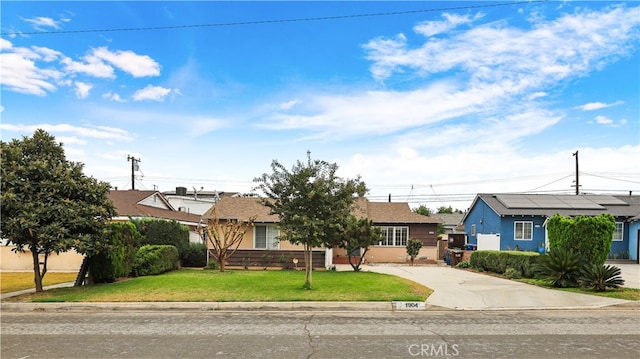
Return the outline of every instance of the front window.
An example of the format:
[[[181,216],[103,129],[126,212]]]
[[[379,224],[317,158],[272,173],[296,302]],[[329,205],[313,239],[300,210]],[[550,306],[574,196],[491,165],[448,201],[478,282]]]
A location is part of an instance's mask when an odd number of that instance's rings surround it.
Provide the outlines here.
[[[408,227],[380,227],[382,231],[383,240],[379,242],[379,246],[406,246],[408,238]]]
[[[623,222],[616,222],[615,225],[615,230],[613,234],[613,241],[622,241],[623,239],[623,232],[624,226]]]
[[[254,249],[278,249],[279,247],[278,236],[279,238],[279,230],[276,226],[270,225],[254,225]]]
[[[514,239],[517,240],[532,240],[532,234],[533,222],[516,221],[514,225]]]

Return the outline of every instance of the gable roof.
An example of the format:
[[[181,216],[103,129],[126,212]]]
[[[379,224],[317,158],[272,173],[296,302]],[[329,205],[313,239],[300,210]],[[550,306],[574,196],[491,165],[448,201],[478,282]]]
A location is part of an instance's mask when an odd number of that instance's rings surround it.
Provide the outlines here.
[[[371,202],[364,198],[356,199],[352,212],[356,217],[361,218],[365,217],[370,219],[375,223],[387,224],[434,223],[441,223],[442,221],[436,218],[424,216],[411,211],[408,203],[392,202]],[[213,217],[213,211],[217,210],[219,219],[236,219],[245,221],[253,216],[257,216],[255,222],[260,223],[276,223],[280,221],[278,215],[270,214],[270,209],[260,203],[260,198],[252,197],[222,197],[218,203],[203,215],[203,218],[209,219]]]
[[[199,223],[201,216],[185,212],[177,211],[172,207],[164,195],[158,191],[120,190],[113,190],[109,192],[109,197],[112,201],[115,207],[118,216],[127,217],[149,217],[173,220],[184,222]]]
[[[478,194],[471,205],[472,209],[478,200],[482,200],[497,214],[501,216],[514,215],[526,215],[533,216],[537,215],[550,217],[557,213],[564,216],[597,215],[607,212],[615,217],[626,217],[631,218],[640,214],[640,196],[626,195],[566,195],[544,194],[510,194]]]

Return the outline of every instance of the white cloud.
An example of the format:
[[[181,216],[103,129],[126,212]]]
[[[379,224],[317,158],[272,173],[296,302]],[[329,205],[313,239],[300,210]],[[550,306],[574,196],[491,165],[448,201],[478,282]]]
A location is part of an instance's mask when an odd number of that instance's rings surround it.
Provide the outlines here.
[[[127,101],[123,99],[122,99],[120,95],[117,93],[107,92],[102,95],[102,98],[117,102],[123,103]]]
[[[545,92],[539,91],[541,92],[537,92],[533,93],[526,98],[531,101],[532,100],[536,100],[534,99],[545,97],[549,95]]]
[[[426,21],[419,24],[414,27],[414,31],[427,37],[430,37],[438,34],[447,32],[463,24],[469,24],[485,15],[478,13],[473,18],[469,15],[461,15],[445,13],[442,16],[446,19],[445,20],[439,21]]]
[[[106,78],[113,79],[116,77],[112,66],[106,64],[100,59],[94,56],[86,56],[83,58],[84,62],[75,61],[70,58],[66,57],[61,61],[65,66],[65,70],[74,73],[80,73],[99,78]]]
[[[61,78],[63,74],[57,70],[51,69],[42,69],[37,67],[34,61],[25,56],[15,53],[0,53],[0,63],[2,63],[2,75],[0,78],[0,83],[8,89],[20,93],[43,96],[48,92],[56,91],[56,87],[51,81]]]
[[[488,23],[465,30],[459,30],[446,38],[427,38],[422,45],[412,48],[406,36],[402,34],[392,38],[375,38],[364,45],[368,59],[372,60],[371,73],[375,78],[383,80],[398,72],[415,71],[417,84],[412,90],[356,92],[348,93],[295,95],[304,102],[295,106],[295,111],[281,111],[265,116],[264,126],[277,129],[312,131],[310,137],[328,138],[395,133],[423,128],[432,128],[436,125],[490,119],[516,129],[510,133],[525,135],[529,132],[519,127],[525,118],[535,129],[536,119],[524,117],[531,111],[535,113],[541,111],[520,104],[523,99],[533,100],[546,96],[548,89],[562,84],[566,80],[584,76],[629,53],[640,36],[640,8],[612,7],[599,12],[584,10],[549,21],[541,21],[529,29],[511,27],[505,21]],[[549,122],[542,121],[543,127],[556,123],[563,113],[544,114]],[[417,79],[427,75],[435,75],[437,79],[426,79],[421,86]],[[462,23],[475,17],[471,16],[449,21],[449,23]]]
[[[131,51],[123,51],[119,50],[115,51],[111,51],[105,47],[101,47],[93,50],[92,56],[110,63],[121,70],[135,77],[139,77],[158,76],[160,73],[160,65],[150,57],[146,55],[139,55]]]
[[[595,124],[607,126],[612,127],[619,127],[623,126],[627,123],[627,119],[622,119],[617,123],[612,119],[608,117],[600,115],[599,115],[595,117],[594,122]]]
[[[49,124],[45,123],[29,125],[17,124],[12,124],[2,123],[0,125],[0,129],[7,131],[32,133],[39,129],[42,129],[54,135],[57,134],[69,134],[86,138],[101,139],[108,140],[106,139],[125,141],[132,141],[134,137],[125,130],[117,128],[103,126],[93,127],[84,127],[67,124]]]
[[[34,29],[40,30],[44,30],[47,28],[59,29],[61,24],[57,21],[51,18],[47,17],[35,17],[33,18],[23,18],[21,19],[32,25]]]
[[[90,91],[93,87],[93,85],[91,84],[78,81],[74,82],[75,87],[75,91],[76,97],[80,99],[84,99],[88,97]]]
[[[171,89],[165,88],[158,86],[149,85],[144,88],[135,92],[133,96],[134,101],[138,101],[151,100],[160,102],[164,101],[165,97],[173,91]]]
[[[455,33],[447,39],[430,38],[421,46],[411,50],[404,34],[393,39],[380,38],[372,40],[364,45],[369,60],[373,61],[371,72],[375,78],[384,79],[397,72],[413,69],[423,76],[453,69],[466,72],[472,81],[496,81],[500,79],[507,79],[521,85],[522,89],[527,89],[571,76],[578,76],[586,73],[611,60],[610,54],[624,55],[634,41],[638,40],[637,28],[640,23],[640,8],[617,7],[600,12],[586,10],[572,15],[566,15],[554,20],[537,23],[532,29],[525,30],[508,26],[502,22],[477,26],[467,31]]]
[[[280,104],[279,108],[282,110],[288,110],[292,108],[296,105],[300,103],[300,100],[296,99],[294,99]]]
[[[606,104],[608,103],[596,102],[588,103],[574,108],[579,109],[586,111],[598,110],[599,109],[610,107],[623,104],[625,102],[621,101],[615,101],[617,102]]]

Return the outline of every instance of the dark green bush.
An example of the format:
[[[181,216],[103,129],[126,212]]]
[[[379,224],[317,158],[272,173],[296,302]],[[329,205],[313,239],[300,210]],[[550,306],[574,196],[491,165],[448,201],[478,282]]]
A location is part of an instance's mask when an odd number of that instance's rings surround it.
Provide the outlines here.
[[[177,269],[179,260],[177,248],[172,245],[143,245],[138,251],[136,255],[132,272],[136,276],[141,276],[161,274],[168,271]]]
[[[601,265],[593,264],[582,267],[581,276],[579,280],[580,285],[591,290],[599,292],[605,291],[608,288],[618,288],[625,283],[621,276],[621,271],[618,267],[610,265]]]
[[[460,261],[456,266],[456,268],[470,268],[471,266],[469,261]]]
[[[537,252],[511,251],[486,251],[482,250],[472,252],[470,260],[470,266],[474,268],[482,268],[483,270],[500,274],[504,274],[507,268],[512,268],[520,273],[525,277],[530,278],[534,277],[534,272],[533,268],[539,255]]]
[[[142,236],[131,222],[116,222],[110,223],[106,233],[108,244],[106,250],[94,255],[89,258],[89,274],[93,283],[111,283],[121,277],[129,276],[131,272],[135,258]]]
[[[597,216],[588,216],[566,217],[557,214],[551,217],[547,223],[550,250],[559,249],[573,251],[583,257],[586,263],[591,263],[599,265],[603,265],[610,253],[615,225],[615,218],[606,212]]]
[[[184,267],[205,267],[207,263],[207,250],[205,245],[200,243],[190,243],[189,246],[181,258],[183,268]]]
[[[576,287],[582,271],[584,260],[576,253],[570,250],[556,248],[545,254],[539,256],[537,263],[534,268],[538,278],[545,279],[549,281],[555,287],[563,288]]]
[[[133,222],[144,237],[141,243],[143,245],[149,244],[154,245],[172,245],[176,247],[178,251],[180,260],[183,260],[185,255],[189,248],[189,231],[188,227],[179,223],[175,220],[171,221],[156,219],[143,219],[141,220],[134,220]]]

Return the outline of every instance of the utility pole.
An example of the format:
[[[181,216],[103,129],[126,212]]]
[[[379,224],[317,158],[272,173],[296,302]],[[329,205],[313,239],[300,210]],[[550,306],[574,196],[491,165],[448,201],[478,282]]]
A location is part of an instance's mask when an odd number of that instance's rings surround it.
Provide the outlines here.
[[[573,156],[575,156],[575,174],[576,178],[575,181],[576,195],[579,195],[579,165],[578,152],[577,150],[574,154],[573,152]]]
[[[134,172],[138,170],[139,168],[138,163],[140,162],[140,158],[136,159],[135,157],[128,155],[127,160],[132,162],[131,163],[131,185],[132,185],[131,189],[135,191],[135,177]]]

